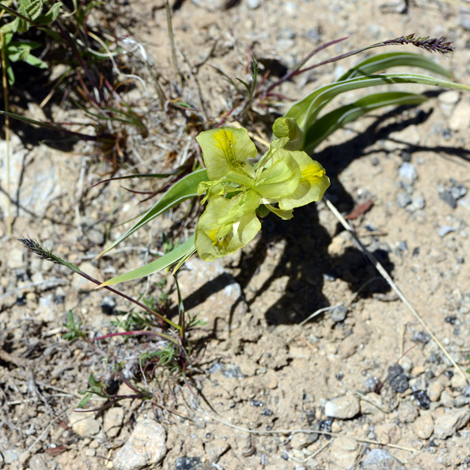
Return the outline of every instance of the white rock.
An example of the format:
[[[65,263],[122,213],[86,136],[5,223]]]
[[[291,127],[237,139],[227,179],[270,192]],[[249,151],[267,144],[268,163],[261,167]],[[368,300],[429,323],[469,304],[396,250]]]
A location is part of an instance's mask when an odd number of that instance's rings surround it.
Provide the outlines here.
[[[413,430],[418,437],[422,439],[428,439],[432,434],[434,430],[434,422],[432,416],[429,414],[419,417],[412,425]]]
[[[262,3],[262,1],[260,0],[247,0],[247,6],[251,9],[256,9],[260,7]]]
[[[164,427],[152,419],[145,419],[138,422],[130,437],[123,447],[118,451],[113,461],[113,465],[116,470],[137,470],[146,466],[158,464],[163,458],[167,452],[166,441],[166,433]]]
[[[108,437],[115,437],[118,433],[123,421],[124,417],[124,411],[122,407],[115,407],[108,410],[107,411],[104,417],[103,428],[106,433]]]
[[[449,126],[450,130],[455,131],[464,131],[470,127],[470,104],[466,101],[461,101],[455,108],[449,121]]]
[[[466,425],[470,420],[470,411],[465,409],[466,410],[447,412],[437,418],[435,422],[435,435],[440,439],[444,439],[453,435],[457,431]]]
[[[400,180],[409,183],[414,183],[417,178],[417,171],[413,164],[412,164],[408,162],[405,162],[400,166],[398,171]]]
[[[192,0],[194,4],[209,11],[225,10],[227,4],[227,0]]]
[[[443,104],[449,105],[453,105],[457,103],[458,102],[460,98],[460,94],[458,91],[454,90],[450,90],[440,94],[438,97],[438,101]]]
[[[89,413],[83,412],[73,412],[69,418],[69,422],[74,432],[83,437],[95,435],[99,433],[100,429],[100,421],[96,420]]]
[[[352,395],[343,395],[327,402],[325,405],[325,412],[326,416],[331,417],[342,419],[348,419],[352,418],[357,415],[360,411],[360,405],[358,399]]]
[[[454,109],[460,98],[459,92],[455,90],[450,90],[439,95],[438,99],[439,101],[440,107],[443,113],[446,117],[450,117]]]

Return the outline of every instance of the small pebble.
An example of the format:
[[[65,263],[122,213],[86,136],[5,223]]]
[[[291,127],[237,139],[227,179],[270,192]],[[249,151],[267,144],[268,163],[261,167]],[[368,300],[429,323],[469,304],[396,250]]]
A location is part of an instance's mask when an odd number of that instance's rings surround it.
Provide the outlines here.
[[[451,226],[445,225],[444,225],[440,227],[438,233],[439,237],[443,238],[448,234],[453,232],[457,230],[457,229]]]
[[[401,402],[397,412],[399,418],[401,422],[407,423],[411,423],[415,421],[418,416],[418,412],[417,408],[414,404],[409,401],[404,401],[406,402]]]
[[[330,317],[332,321],[336,323],[344,321],[346,317],[348,309],[344,306],[337,306],[339,307],[335,307],[331,312]]]
[[[429,342],[431,338],[430,334],[424,331],[419,331],[421,332],[416,332],[413,334],[412,341],[416,343],[421,343],[425,344]]]
[[[397,198],[397,203],[400,208],[404,208],[410,204],[412,203],[412,199],[410,195],[402,191],[398,193]]]
[[[445,202],[453,209],[455,209],[457,206],[457,201],[454,197],[450,191],[446,190],[445,191],[439,192],[439,197]]]
[[[360,411],[360,405],[358,399],[354,396],[349,394],[334,398],[333,400],[328,401],[325,405],[325,412],[326,416],[335,418],[344,419],[350,419],[356,416]]]
[[[424,439],[428,439],[432,434],[434,430],[434,421],[431,415],[427,414],[419,417],[412,425],[413,430],[419,438]]]
[[[418,391],[413,392],[413,396],[416,400],[418,404],[419,408],[423,409],[424,410],[428,410],[430,407],[431,401],[426,391],[422,390]]]
[[[405,162],[400,166],[398,171],[400,180],[407,183],[412,184],[416,181],[418,175],[416,169],[413,164],[409,162]]]
[[[406,470],[404,465],[398,460],[391,455],[390,455],[388,451],[384,449],[372,449],[367,455],[361,465],[361,470]]]
[[[256,9],[260,7],[262,3],[261,0],[247,0],[247,6],[251,9]]]
[[[115,310],[117,303],[116,304],[116,299],[112,296],[105,296],[101,301],[100,305],[101,309],[104,314],[111,315],[115,314]]]
[[[404,374],[404,370],[399,364],[394,367],[389,369],[389,375],[387,380],[393,390],[399,393],[403,393],[409,388],[409,384],[408,377]]]

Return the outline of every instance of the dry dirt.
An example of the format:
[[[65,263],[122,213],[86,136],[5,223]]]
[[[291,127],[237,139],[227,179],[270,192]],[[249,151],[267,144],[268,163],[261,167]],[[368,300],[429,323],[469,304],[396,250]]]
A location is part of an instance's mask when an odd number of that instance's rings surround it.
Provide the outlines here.
[[[147,385],[155,391],[159,407],[147,401],[126,399],[111,409],[86,415],[86,427],[77,427],[73,413],[90,376],[109,378],[99,350],[82,341],[70,343],[61,339],[69,308],[93,337],[116,330],[110,322],[130,311],[130,305],[117,297],[115,307],[105,291],[94,291],[63,269],[28,254],[14,238],[6,238],[5,218],[0,224],[3,245],[0,294],[0,449],[6,469],[106,469],[141,418],[153,417],[165,427],[167,452],[162,462],[150,468],[177,469],[386,469],[470,469],[470,386],[380,276],[322,201],[297,211],[288,223],[273,217],[264,220],[262,233],[241,253],[210,264],[193,258],[178,276],[187,310],[207,322],[191,339],[207,347],[200,351],[190,390],[184,382],[159,380]],[[469,222],[470,218],[469,165],[470,94],[435,91],[421,107],[373,113],[330,137],[315,154],[333,181],[327,195],[344,215],[370,199],[374,204],[368,212],[351,221],[364,245],[377,257],[467,377],[470,348]],[[249,48],[262,63],[273,58],[288,67],[321,43],[348,35],[351,39],[318,54],[319,60],[381,40],[412,33],[436,37],[444,35],[456,44],[453,57],[433,57],[452,71],[458,81],[469,83],[470,4],[466,15],[463,2],[410,0],[407,11],[401,11],[405,2],[370,0],[292,0],[242,0],[227,10],[216,9],[225,2],[214,0],[185,0],[174,13],[173,21],[180,68],[190,75],[181,99],[203,107],[206,119],[215,122],[232,107],[233,90],[211,65],[234,77],[244,78]],[[143,196],[128,193],[117,183],[91,189],[104,168],[81,148],[65,154],[42,145],[30,146],[13,136],[14,180],[18,185],[14,236],[31,236],[101,280],[146,263],[162,245],[162,231],[175,236],[185,214],[176,210],[127,240],[120,250],[93,262],[107,240],[114,239],[131,225],[118,226],[152,204],[136,207]],[[154,84],[158,77],[174,81],[163,2],[138,0],[125,10],[136,19],[130,36],[143,45],[152,61],[148,70],[138,50],[128,60],[149,85],[146,90],[139,84],[128,95],[134,107],[146,115],[151,132],[148,138],[131,137],[134,165],[143,173],[160,171],[170,155],[177,156],[174,165],[182,163],[194,145],[195,133],[182,125],[192,120],[161,110]],[[358,61],[356,57],[315,71],[281,86],[280,93],[296,100],[321,84],[329,83]],[[134,348],[115,338],[98,343],[102,350],[124,362],[129,378],[139,353],[155,345],[143,339]],[[120,286],[121,291],[138,296],[159,296],[162,275]],[[327,417],[336,397],[345,402],[342,420]],[[164,288],[170,297],[169,312],[174,315],[176,296],[171,279]],[[318,309],[342,304],[341,308],[326,310],[304,325],[298,324]],[[125,185],[140,190],[152,190],[156,183],[147,181]],[[388,371],[407,350],[399,365],[387,379]],[[259,115],[262,136],[269,119]],[[372,449],[384,449],[393,459],[382,453],[370,454]],[[99,407],[104,403],[95,399],[90,406]],[[302,428],[310,433],[289,433]]]

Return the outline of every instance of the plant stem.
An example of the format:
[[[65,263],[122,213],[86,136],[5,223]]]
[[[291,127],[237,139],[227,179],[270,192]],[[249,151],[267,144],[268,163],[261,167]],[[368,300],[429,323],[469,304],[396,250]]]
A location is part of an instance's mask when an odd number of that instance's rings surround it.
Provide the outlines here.
[[[179,69],[176,53],[176,49],[174,40],[174,36],[172,22],[171,8],[170,7],[169,0],[165,0],[165,5],[167,20],[167,25],[171,48],[172,58],[172,64],[175,72],[179,78],[181,88],[183,84],[182,81],[182,77],[181,73]]]
[[[5,129],[6,151],[6,157],[7,185],[6,189],[7,199],[7,231],[8,237],[12,235],[11,199],[10,191],[11,189],[11,173],[10,150],[10,125],[9,116],[5,115]],[[4,101],[4,108],[7,112],[9,108],[7,73],[6,64],[6,55],[4,37],[4,33],[0,31],[1,50],[2,78]],[[1,11],[0,18],[4,15]]]

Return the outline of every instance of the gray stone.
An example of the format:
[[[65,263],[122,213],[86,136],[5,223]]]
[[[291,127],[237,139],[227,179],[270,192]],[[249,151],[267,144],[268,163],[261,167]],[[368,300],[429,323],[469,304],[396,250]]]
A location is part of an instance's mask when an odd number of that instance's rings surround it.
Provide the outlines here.
[[[444,190],[439,192],[439,197],[451,207],[455,209],[457,205],[457,201],[454,197],[451,191],[447,190]]]
[[[457,229],[451,226],[445,225],[444,225],[440,227],[438,233],[439,237],[443,238],[448,234],[457,230]]]
[[[357,415],[360,411],[360,404],[358,400],[355,396],[351,395],[344,395],[335,398],[327,402],[325,406],[325,412],[326,416],[331,417],[342,419],[350,419]]]
[[[336,323],[344,321],[346,317],[348,309],[344,306],[337,306],[339,307],[335,307],[331,312],[330,317],[332,321]]]
[[[386,450],[382,449],[372,449],[367,455],[364,461],[362,462],[361,467],[362,470],[406,470],[405,466],[398,460],[389,454]]]
[[[413,212],[417,210],[421,210],[425,208],[425,199],[422,193],[418,192],[415,192],[412,197],[412,201],[410,206],[406,209],[412,212]]]
[[[444,439],[452,435],[467,424],[470,420],[470,411],[467,409],[456,411],[446,412],[438,417],[435,421],[435,433],[436,437],[440,439]]]
[[[401,191],[400,191],[397,196],[397,203],[399,207],[404,208],[410,204],[412,203],[412,199],[410,195],[405,192]]]
[[[123,447],[118,451],[113,461],[113,465],[116,470],[137,470],[146,466],[158,464],[164,457],[167,451],[166,440],[166,432],[163,426],[152,419],[145,419],[138,422],[130,437]]]
[[[30,150],[26,149],[19,138],[15,134],[11,134],[11,151],[10,158],[11,170],[10,174],[11,180],[11,194],[14,201],[19,203],[12,205],[12,215],[39,217],[43,216],[51,201],[58,196],[65,190],[70,189],[71,183],[69,179],[64,177],[64,155],[42,144]],[[6,168],[6,141],[0,141],[0,167]],[[7,202],[7,197],[4,192],[0,192],[0,210],[6,214]],[[0,177],[0,186],[5,187],[4,176],[4,171]]]
[[[83,412],[72,412],[69,418],[69,422],[74,432],[80,436],[85,437],[95,435],[99,433],[100,429],[100,422],[92,417],[89,413]]]
[[[417,171],[413,164],[408,162],[403,162],[398,171],[400,180],[406,183],[411,184],[415,182],[417,178]]]
[[[58,470],[59,466],[52,456],[44,453],[39,453],[41,454],[36,454],[32,456],[29,462],[29,466],[30,470]]]
[[[12,464],[19,459],[22,452],[20,449],[6,449],[2,451],[3,459],[3,460],[6,465],[10,465]]]

